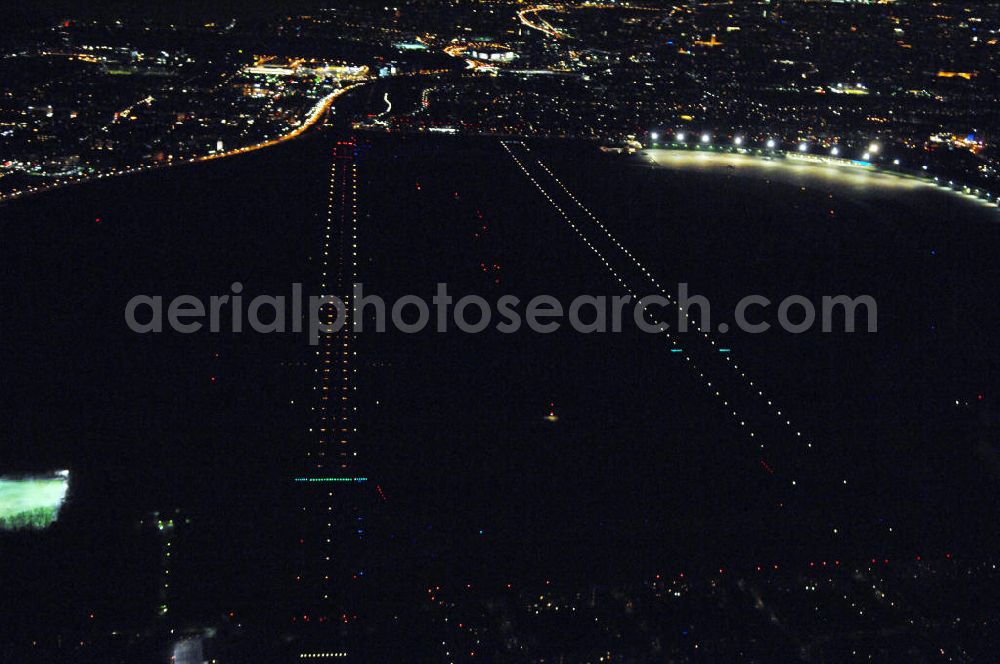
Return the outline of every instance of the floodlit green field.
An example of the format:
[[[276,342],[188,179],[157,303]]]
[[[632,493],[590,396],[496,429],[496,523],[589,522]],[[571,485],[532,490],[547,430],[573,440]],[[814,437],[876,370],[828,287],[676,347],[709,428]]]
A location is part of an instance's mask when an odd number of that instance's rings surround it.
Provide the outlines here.
[[[0,530],[10,530],[30,528],[35,529],[45,528],[55,521],[68,491],[69,482],[67,473],[52,477],[42,478],[20,478],[16,479],[0,477]]]

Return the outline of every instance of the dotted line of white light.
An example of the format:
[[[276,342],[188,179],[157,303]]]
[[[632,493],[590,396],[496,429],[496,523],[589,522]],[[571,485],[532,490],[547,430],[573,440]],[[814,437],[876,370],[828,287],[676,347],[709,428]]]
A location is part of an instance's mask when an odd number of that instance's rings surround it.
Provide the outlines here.
[[[324,658],[343,658],[348,656],[347,652],[339,651],[341,652],[304,653],[300,653],[299,658],[301,659]]]
[[[541,159],[536,157],[536,161],[541,167],[563,190],[574,202],[605,234],[612,243],[629,258],[639,270],[658,291],[686,317],[713,347],[717,346],[716,342],[707,331],[703,330],[691,314],[678,304],[656,278],[611,232],[566,186],[548,167]],[[745,372],[740,370],[740,365],[734,361],[731,353],[725,353],[725,359],[727,363],[746,383],[751,392],[757,397],[766,403],[767,407],[775,413],[789,430],[793,430],[797,439],[802,437],[801,431],[795,428],[785,412],[774,404],[773,400],[768,398],[760,387]],[[812,442],[807,440],[805,444],[807,448],[812,448]],[[525,144],[524,149],[531,151]]]
[[[601,253],[579,229],[565,212],[551,197],[523,165],[519,159],[510,151],[506,144],[501,143],[520,168],[547,200],[557,211],[574,231],[581,240],[585,243],[604,265],[616,280],[632,297],[637,297],[632,290]]]
[[[559,206],[528,170],[505,142],[501,141],[503,147],[526,176],[542,194],[576,234],[591,250],[599,259],[612,276],[623,286],[633,299],[638,297],[634,291],[613,268],[604,256],[583,233],[564,210]],[[754,431],[748,428],[747,422],[732,406],[727,398],[723,397],[719,389],[705,375],[694,362],[689,353],[681,349],[676,338],[667,330],[662,330],[670,345],[680,350],[685,360],[693,371],[708,389],[709,393],[722,403],[727,412],[745,433],[759,445],[760,449],[765,449],[765,444],[757,439]],[[794,479],[791,484],[796,485]]]
[[[329,284],[328,279],[331,269],[330,248],[335,219],[335,202],[339,202],[337,219],[340,236],[340,269],[337,275],[337,285],[344,294],[342,298],[344,305],[344,324],[339,332],[321,331],[321,350],[315,351],[321,366],[313,371],[320,375],[319,384],[312,389],[321,391],[319,402],[319,450],[316,454],[324,460],[316,462],[316,469],[325,469],[327,447],[333,439],[341,446],[339,467],[342,471],[348,468],[348,455],[349,433],[356,433],[357,429],[349,426],[351,413],[358,409],[350,403],[350,392],[357,389],[349,379],[357,370],[351,367],[351,357],[357,353],[351,350],[350,343],[352,339],[350,296],[348,291],[357,278],[357,168],[352,158],[350,166],[338,168],[338,156],[335,151],[330,173],[326,219],[324,227],[321,290],[325,294]],[[329,326],[335,324],[337,312],[327,305],[324,322]],[[339,395],[338,415],[331,414],[329,404],[331,392]],[[329,519],[326,524],[328,531],[324,541],[329,546],[333,545],[333,520]],[[333,512],[333,492],[328,490],[328,512]],[[331,551],[327,551],[323,560],[331,562]],[[346,238],[350,235],[350,252],[346,250]],[[331,581],[330,574],[325,574],[323,579],[326,584]],[[323,600],[329,600],[330,596],[324,587]],[[339,380],[334,381],[333,373],[339,373]],[[339,371],[333,367],[335,363],[339,364]],[[309,428],[310,434],[315,434],[314,428]],[[313,452],[307,451],[306,455],[311,457]]]
[[[335,434],[339,445],[346,448],[349,443],[349,434],[356,433],[358,428],[349,426],[351,414],[358,409],[350,403],[350,392],[357,389],[351,382],[350,377],[358,370],[351,367],[351,357],[357,353],[351,350],[352,330],[350,289],[357,278],[357,166],[352,161],[349,172],[345,170],[341,171],[343,182],[338,190],[336,179],[338,172],[336,158],[331,169],[330,190],[324,241],[321,287],[325,293],[328,286],[331,235],[333,231],[334,197],[335,191],[339,191],[340,199],[341,223],[347,213],[350,226],[346,228],[340,223],[340,257],[343,267],[338,274],[337,286],[343,293],[341,299],[344,305],[344,324],[339,333],[325,332],[322,338],[323,350],[315,352],[321,359],[322,389],[324,393],[321,397],[321,445],[327,445],[329,434]],[[335,394],[339,392],[339,417],[335,419],[329,414],[328,404],[331,388]],[[340,385],[332,388],[330,383],[337,354],[339,358]],[[349,454],[356,457],[357,453],[342,449],[339,453],[341,470],[347,470]],[[325,323],[329,325],[335,324],[336,312],[327,306]],[[346,240],[350,237],[350,252],[346,251]],[[340,338],[339,346],[334,347],[338,334]]]

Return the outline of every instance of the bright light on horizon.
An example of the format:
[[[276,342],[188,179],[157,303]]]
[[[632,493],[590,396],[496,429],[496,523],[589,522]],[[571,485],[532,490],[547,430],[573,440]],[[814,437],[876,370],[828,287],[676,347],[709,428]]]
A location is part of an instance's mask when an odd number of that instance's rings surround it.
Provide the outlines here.
[[[801,142],[798,147],[799,152],[805,152],[808,150],[808,146],[806,142]]]
[[[683,131],[679,132],[678,132],[676,136],[678,141],[682,141],[681,142],[685,141],[686,136],[684,132]]]
[[[707,143],[709,142],[711,137],[708,133],[704,133],[701,137],[701,142],[703,143]]]
[[[868,148],[868,152],[872,154],[876,154],[880,151],[880,147],[878,143],[871,143]]]
[[[835,146],[830,150],[831,155],[836,156],[839,154],[839,148]]]
[[[659,138],[659,133],[657,132],[650,132],[650,137],[652,141],[657,141]]]
[[[772,139],[768,139],[767,143],[766,144],[769,149],[771,149],[775,148],[776,144],[776,142]]]
[[[742,137],[738,136],[734,138],[734,144],[738,146],[742,144],[743,140]]]
[[[781,178],[785,181],[798,185],[813,183],[829,187],[835,181],[838,186],[856,187],[860,186],[899,191],[913,191],[928,185],[924,180],[901,177],[893,171],[880,172],[870,167],[835,165],[832,161],[820,160],[769,160],[766,156],[756,157],[724,152],[675,150],[671,151],[650,151],[650,159],[653,164],[670,169],[718,170],[716,172],[729,174],[731,165],[737,165],[747,177]]]

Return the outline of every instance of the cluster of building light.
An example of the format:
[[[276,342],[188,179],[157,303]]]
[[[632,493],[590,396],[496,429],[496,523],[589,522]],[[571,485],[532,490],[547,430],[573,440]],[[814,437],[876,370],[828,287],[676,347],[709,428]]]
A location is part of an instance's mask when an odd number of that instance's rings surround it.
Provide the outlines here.
[[[61,178],[49,184],[38,186],[30,186],[23,189],[14,189],[6,194],[0,194],[0,203],[33,194],[41,193],[72,184],[79,184],[90,180],[138,173],[164,167],[234,156],[266,148],[297,137],[317,123],[329,109],[336,98],[362,83],[355,83],[339,89],[319,100],[312,108],[301,123],[289,132],[249,145],[225,151],[218,151],[182,159],[175,159],[169,154],[166,162],[157,164],[143,164],[94,172],[88,175],[74,175]]]

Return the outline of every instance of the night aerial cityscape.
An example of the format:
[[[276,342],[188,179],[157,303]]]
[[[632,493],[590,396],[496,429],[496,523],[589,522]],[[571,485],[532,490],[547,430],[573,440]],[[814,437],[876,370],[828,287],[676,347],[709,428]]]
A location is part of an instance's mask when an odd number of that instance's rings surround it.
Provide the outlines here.
[[[633,0],[540,4],[525,0],[323,0],[132,3],[8,3],[0,12],[0,531],[0,663],[251,664],[330,660],[367,663],[1000,662],[1000,2],[961,0]]]

